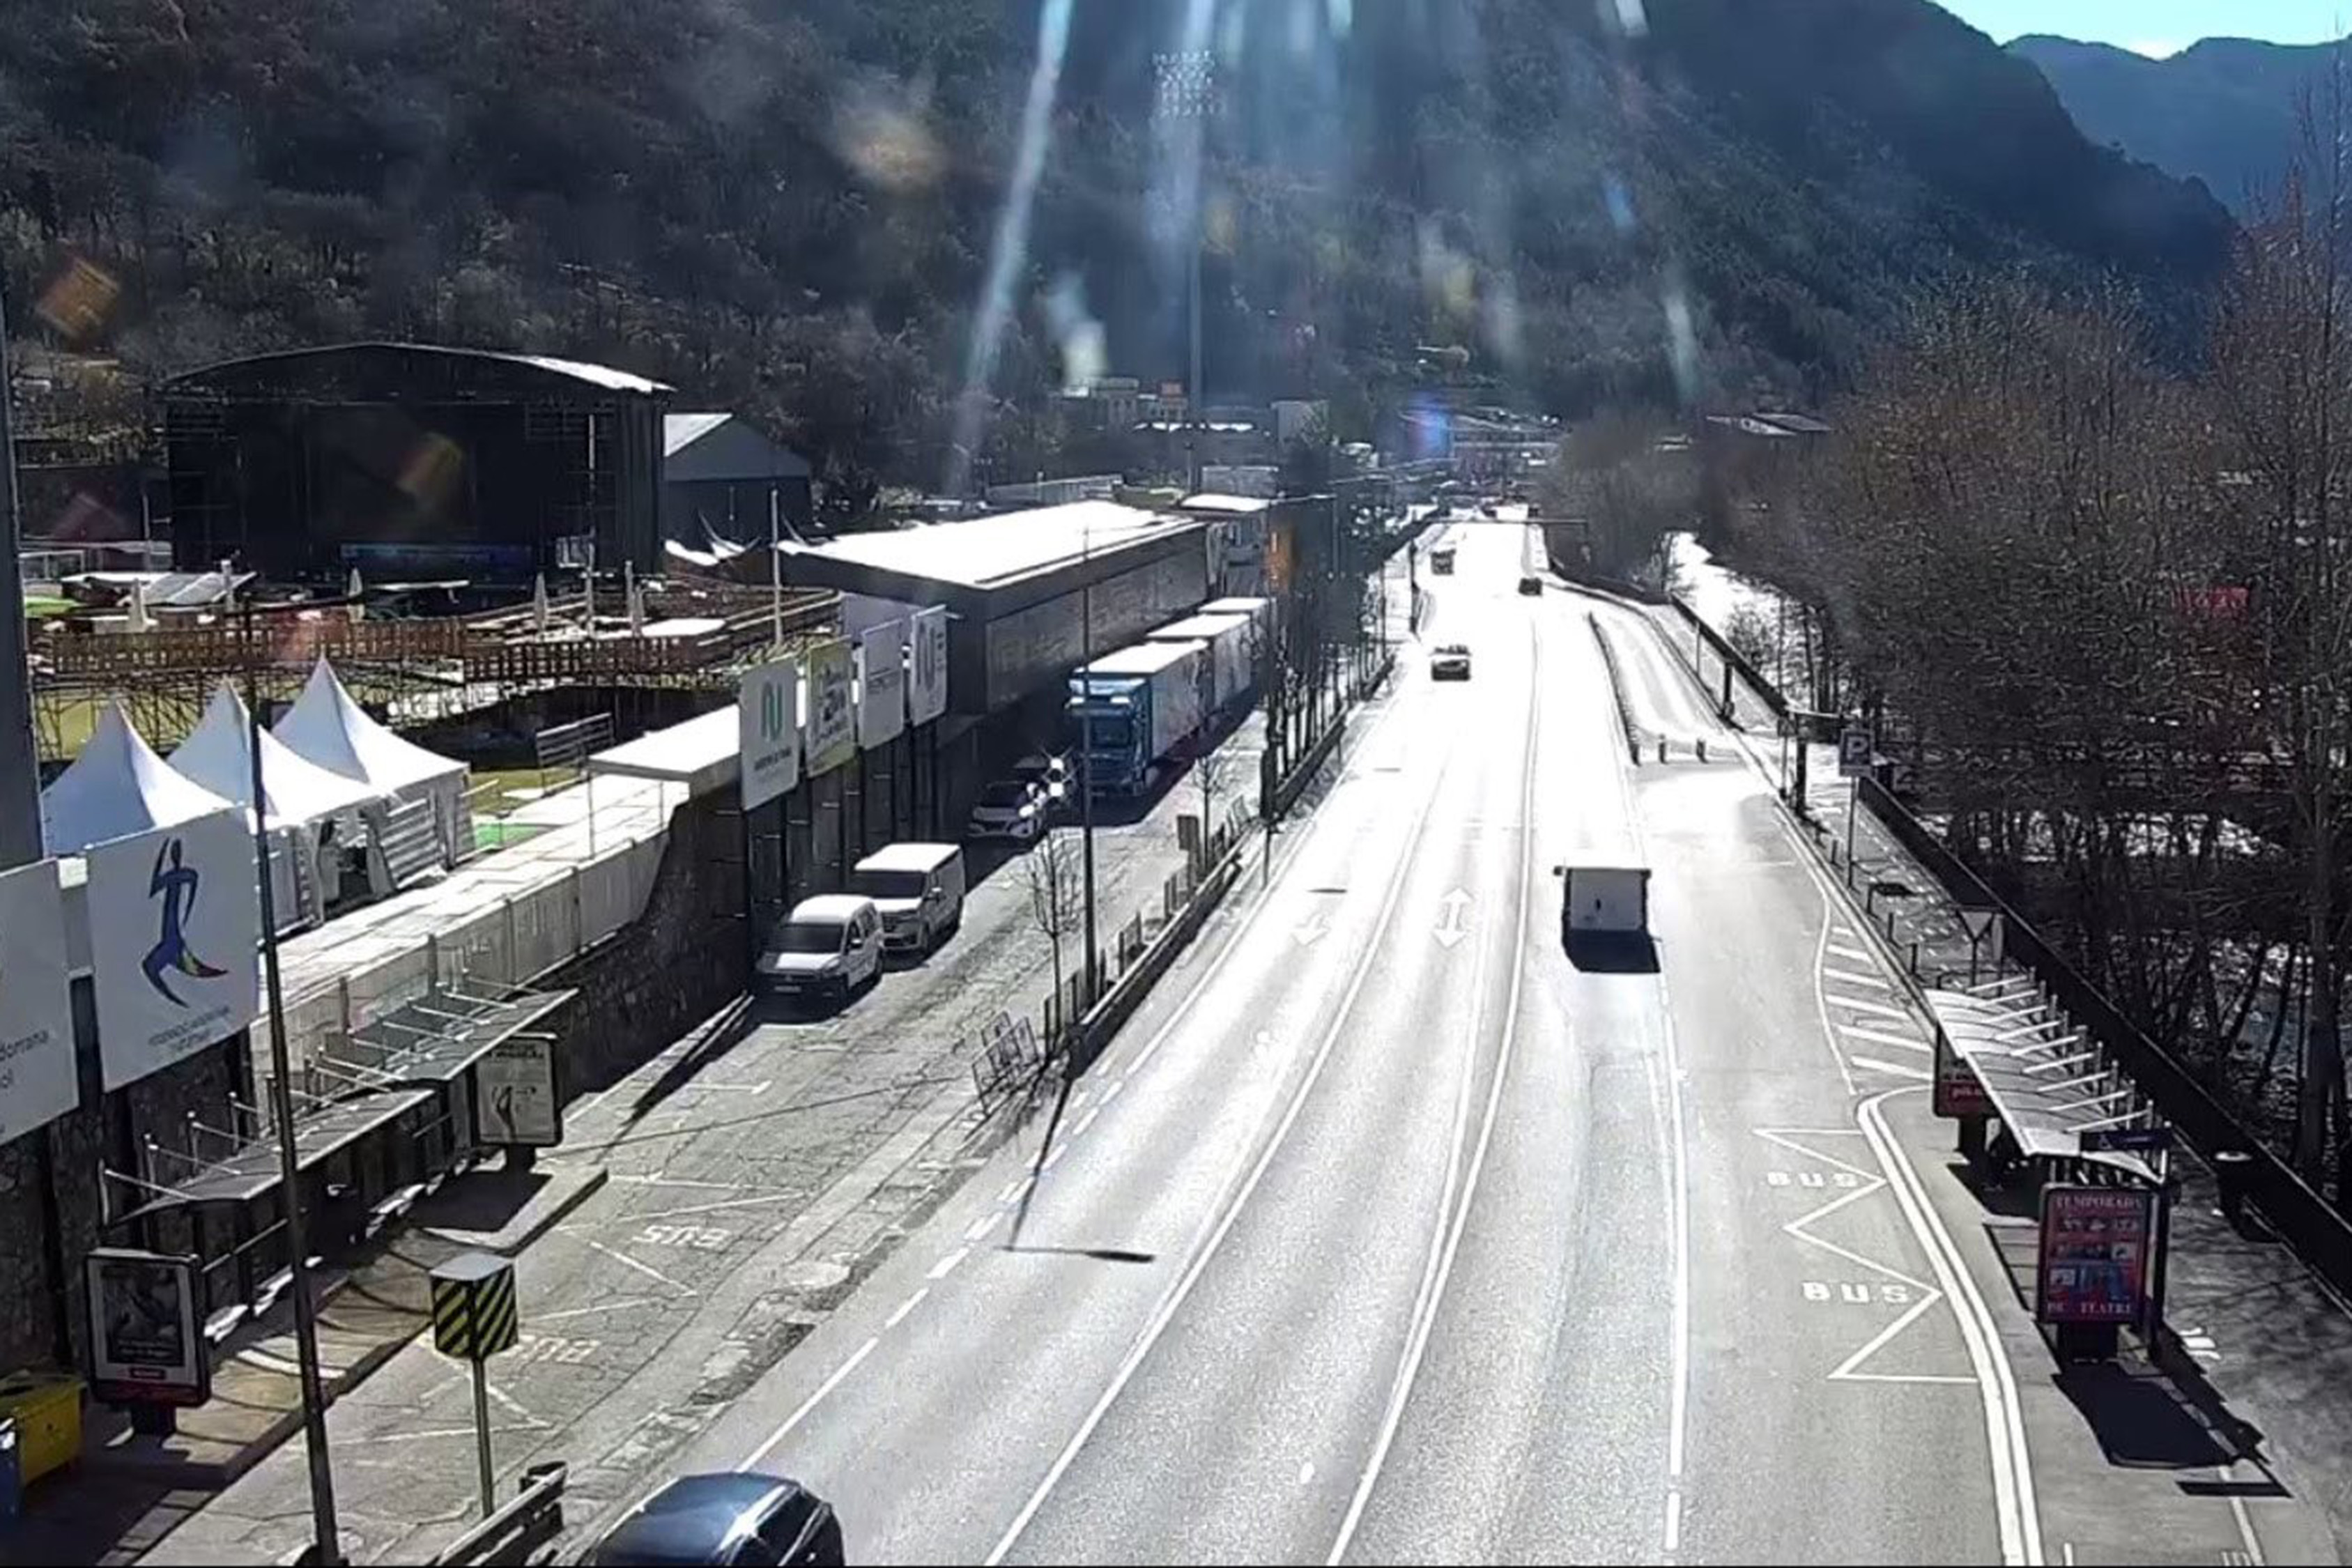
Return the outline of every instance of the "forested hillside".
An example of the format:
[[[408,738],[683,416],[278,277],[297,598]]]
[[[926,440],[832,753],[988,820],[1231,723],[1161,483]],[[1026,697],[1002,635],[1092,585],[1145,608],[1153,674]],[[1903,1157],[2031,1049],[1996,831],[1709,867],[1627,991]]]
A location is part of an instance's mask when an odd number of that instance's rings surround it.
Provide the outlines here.
[[[383,336],[536,349],[622,363],[678,384],[683,403],[739,406],[807,445],[849,505],[883,476],[935,483],[997,222],[1012,195],[1024,101],[1041,46],[1039,0],[8,0],[0,31],[0,267],[17,337],[118,359],[131,380],[289,342]],[[1923,0],[1655,0],[1633,34],[1581,0],[1360,5],[1224,0],[1206,33],[1187,37],[1174,0],[1076,0],[1052,100],[1046,153],[992,376],[992,438],[1012,464],[1050,460],[1039,398],[1073,368],[1182,374],[1181,268],[1171,275],[1167,125],[1155,128],[1155,51],[1205,44],[1220,61],[1203,104],[1206,379],[1213,395],[1326,395],[1346,436],[1412,383],[1418,346],[1460,344],[1507,390],[1571,417],[1606,402],[1818,394],[1839,384],[1863,342],[1918,286],[1972,263],[2021,264],[2063,278],[2113,271],[2182,323],[2224,256],[2229,220],[2204,195],[2083,142],[2036,72]]]

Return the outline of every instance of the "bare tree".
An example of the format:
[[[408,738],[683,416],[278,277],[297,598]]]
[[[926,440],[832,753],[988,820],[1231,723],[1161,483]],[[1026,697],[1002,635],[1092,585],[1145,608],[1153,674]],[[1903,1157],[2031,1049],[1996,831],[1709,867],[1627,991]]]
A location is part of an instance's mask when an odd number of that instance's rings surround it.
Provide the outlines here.
[[[1054,982],[1049,1030],[1056,1046],[1069,1021],[1065,1016],[1063,939],[1077,929],[1083,919],[1085,893],[1082,852],[1076,834],[1071,829],[1048,827],[1024,856],[1022,863],[1028,888],[1032,922],[1049,940]]]
[[[1565,437],[1539,482],[1538,500],[1543,515],[1583,522],[1590,543],[1591,570],[1600,575],[1638,582],[1664,589],[1671,584],[1673,534],[1694,527],[1700,502],[1696,471],[1686,451],[1671,440],[1675,427],[1663,418],[1613,412],[1598,417]]]
[[[2352,279],[2348,269],[2344,85],[2336,79],[2321,113],[2305,105],[2303,160],[2242,241],[2238,265],[2214,331],[2214,384],[2253,569],[2253,605],[2266,662],[2261,702],[2293,796],[2294,847],[2301,863],[2306,1003],[2294,1152],[2298,1165],[2316,1182],[2327,1163],[2329,1145],[2347,1146],[2340,1005],[2347,909],[2338,853],[2346,810],[2344,768],[2352,730],[2352,582],[2344,555],[2352,543],[2352,520],[2344,504],[2352,478]],[[2352,1162],[2338,1181],[2352,1185]]]

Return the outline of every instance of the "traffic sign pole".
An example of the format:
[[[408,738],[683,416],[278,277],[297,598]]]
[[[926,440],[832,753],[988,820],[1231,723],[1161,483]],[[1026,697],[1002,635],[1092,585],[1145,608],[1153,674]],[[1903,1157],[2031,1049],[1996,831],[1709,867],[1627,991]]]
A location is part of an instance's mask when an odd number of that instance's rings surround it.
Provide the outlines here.
[[[486,1519],[496,1510],[495,1488],[488,1407],[487,1362],[476,1358],[472,1363],[473,1389],[478,1441],[478,1482],[482,1515]]]

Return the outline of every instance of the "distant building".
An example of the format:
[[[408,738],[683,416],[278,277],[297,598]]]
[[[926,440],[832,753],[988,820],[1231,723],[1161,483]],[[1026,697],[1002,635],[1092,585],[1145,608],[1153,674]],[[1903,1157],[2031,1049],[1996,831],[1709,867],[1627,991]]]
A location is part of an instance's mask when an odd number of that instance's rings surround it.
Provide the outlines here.
[[[782,521],[802,529],[814,521],[811,463],[732,414],[721,412],[667,413],[663,419],[663,475],[659,511],[663,538],[699,552],[715,542],[739,545],[763,544],[767,542],[772,498]]]
[[[163,384],[174,564],[200,571],[226,557],[268,577],[340,581],[349,573],[520,583],[556,566],[592,539],[600,566],[658,567],[667,385],[617,369],[539,356],[393,342],[367,342],[266,354],[215,363]]]

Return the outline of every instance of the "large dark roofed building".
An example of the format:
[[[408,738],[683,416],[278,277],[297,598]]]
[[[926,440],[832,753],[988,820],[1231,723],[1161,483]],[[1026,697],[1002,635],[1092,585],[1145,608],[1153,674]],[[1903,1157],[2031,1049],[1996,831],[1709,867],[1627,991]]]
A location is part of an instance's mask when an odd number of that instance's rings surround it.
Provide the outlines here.
[[[175,564],[194,570],[229,557],[270,577],[338,579],[354,566],[368,574],[521,581],[557,565],[563,541],[593,536],[598,565],[658,568],[665,410],[670,387],[616,369],[553,358],[413,344],[366,342],[255,356],[190,371],[163,384]]]

